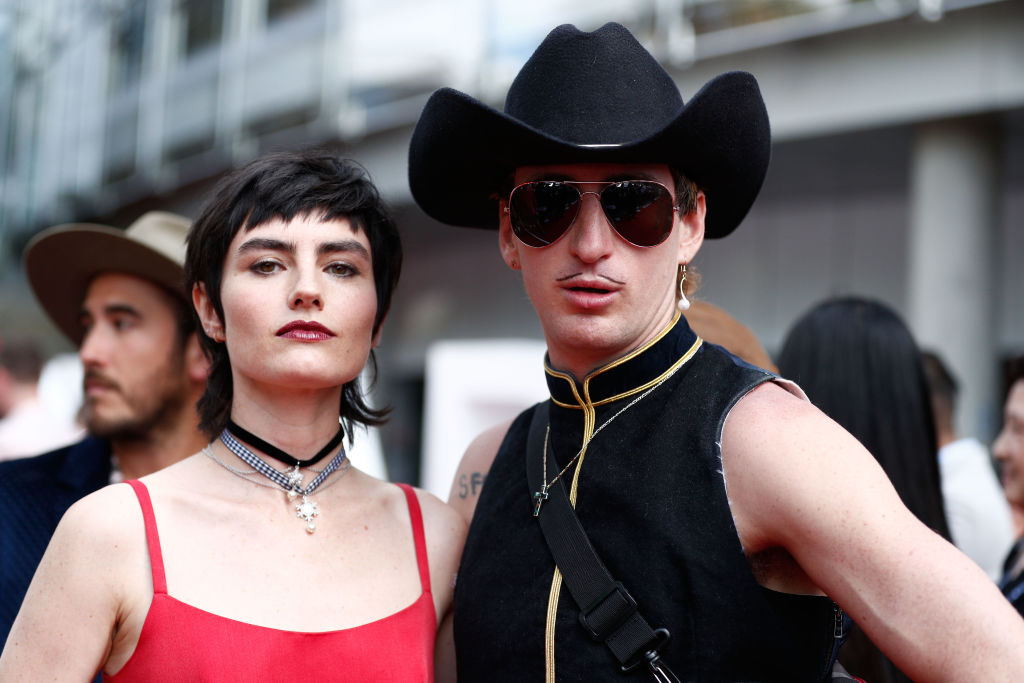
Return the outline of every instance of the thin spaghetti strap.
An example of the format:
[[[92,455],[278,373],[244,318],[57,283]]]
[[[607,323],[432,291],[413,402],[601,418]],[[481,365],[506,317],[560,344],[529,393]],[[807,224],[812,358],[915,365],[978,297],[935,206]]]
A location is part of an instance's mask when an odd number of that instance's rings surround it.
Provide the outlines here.
[[[422,514],[418,499],[413,488],[407,484],[398,483],[396,484],[405,494],[408,506],[413,533],[418,566],[423,593],[431,593],[429,566],[426,548]]]
[[[151,500],[148,490],[144,484],[137,480],[129,480],[125,483],[130,485],[138,498],[144,519],[146,538],[149,551],[154,594],[166,594],[167,590],[162,554],[156,523]]]

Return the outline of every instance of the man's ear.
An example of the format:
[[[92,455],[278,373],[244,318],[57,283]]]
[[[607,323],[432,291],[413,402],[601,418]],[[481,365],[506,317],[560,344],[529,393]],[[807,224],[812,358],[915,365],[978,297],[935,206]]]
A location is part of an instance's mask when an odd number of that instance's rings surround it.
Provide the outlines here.
[[[499,204],[500,219],[499,226],[499,246],[503,259],[510,268],[514,270],[520,270],[522,263],[519,253],[520,243],[517,239],[512,231],[508,216],[505,210],[506,204],[502,200]]]
[[[184,366],[189,380],[195,383],[199,383],[204,384],[208,377],[210,369],[210,361],[199,342],[198,336],[195,332],[191,332],[188,336],[185,342],[184,353]]]
[[[198,282],[193,285],[192,296],[193,304],[198,316],[204,332],[208,337],[217,342],[223,342],[225,338],[223,325],[205,289],[205,283]]]
[[[705,233],[706,199],[704,191],[698,191],[694,208],[690,213],[678,215],[679,227],[678,234],[679,244],[678,263],[685,264],[690,263],[702,245]]]

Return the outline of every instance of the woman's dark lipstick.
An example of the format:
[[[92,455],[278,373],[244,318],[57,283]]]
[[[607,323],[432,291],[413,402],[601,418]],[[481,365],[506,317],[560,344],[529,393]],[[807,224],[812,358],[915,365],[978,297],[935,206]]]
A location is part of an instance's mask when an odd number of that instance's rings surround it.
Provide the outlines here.
[[[277,336],[302,341],[321,341],[336,336],[334,333],[319,323],[312,321],[294,321],[285,325],[276,332]]]

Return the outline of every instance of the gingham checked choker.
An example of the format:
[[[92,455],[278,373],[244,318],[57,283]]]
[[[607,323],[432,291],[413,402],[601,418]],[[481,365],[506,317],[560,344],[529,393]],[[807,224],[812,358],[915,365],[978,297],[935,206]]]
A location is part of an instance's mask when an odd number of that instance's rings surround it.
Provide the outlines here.
[[[255,483],[284,491],[289,502],[294,502],[297,497],[302,499],[294,504],[297,517],[305,521],[307,533],[312,534],[317,528],[314,519],[320,515],[319,504],[309,498],[327,479],[336,470],[342,469],[339,475],[329,482],[328,486],[338,480],[348,471],[350,465],[343,445],[323,470],[311,470],[318,473],[306,488],[302,486],[303,475],[297,462],[291,470],[279,471],[254,453],[225,429],[219,437],[224,446],[254,469],[248,472],[231,467],[217,458],[210,446],[204,447],[204,453],[230,472]],[[256,474],[261,475],[273,484],[265,484],[249,477]]]
[[[229,418],[227,424],[226,429],[235,439],[258,449],[264,453],[288,466],[307,467],[314,465],[331,453],[342,441],[345,434],[344,429],[340,424],[335,436],[321,449],[313,456],[306,460],[301,460],[246,430]]]

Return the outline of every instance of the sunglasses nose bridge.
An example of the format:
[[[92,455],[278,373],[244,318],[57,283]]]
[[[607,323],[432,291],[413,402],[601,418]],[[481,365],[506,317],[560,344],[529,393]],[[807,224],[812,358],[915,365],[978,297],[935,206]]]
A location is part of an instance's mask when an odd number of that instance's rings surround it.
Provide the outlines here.
[[[606,186],[602,186],[595,190],[585,190],[576,186],[579,195],[574,218],[567,231],[572,242],[572,250],[583,259],[589,261],[598,259],[611,248],[612,239],[617,231],[609,219],[602,202],[602,193]],[[583,200],[588,195],[593,195],[595,201],[590,203]]]
[[[602,202],[602,194],[605,188],[603,187],[598,190],[584,190],[576,188],[579,193],[579,198],[574,222],[579,220],[581,216],[586,210],[586,203],[584,200],[587,195],[592,195],[597,203],[591,205],[591,211],[596,211],[607,220],[607,215],[604,210]]]
[[[595,212],[599,215],[607,220],[607,216],[604,211],[601,201],[601,197],[604,187],[602,187],[598,190],[584,190],[577,186],[576,189],[579,194],[579,198],[577,202],[576,212],[573,223],[578,222],[588,211],[587,204],[584,200],[587,195],[592,195],[597,203],[590,205],[589,212]]]

